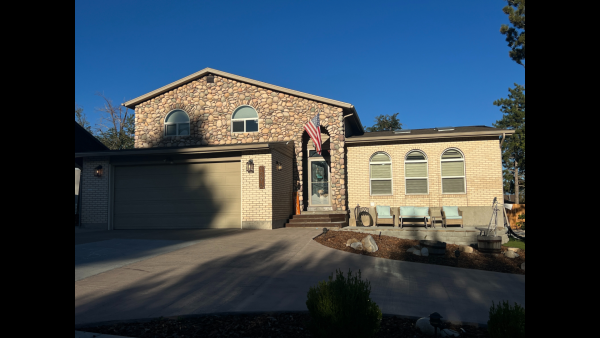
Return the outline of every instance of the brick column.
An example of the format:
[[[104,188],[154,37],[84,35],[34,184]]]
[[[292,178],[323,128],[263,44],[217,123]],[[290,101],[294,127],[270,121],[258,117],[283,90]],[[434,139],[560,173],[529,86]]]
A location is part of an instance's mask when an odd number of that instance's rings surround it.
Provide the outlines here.
[[[86,228],[101,229],[108,229],[108,212],[109,190],[109,162],[108,158],[102,157],[95,157],[93,158],[84,158],[83,163],[83,167],[81,179],[82,189],[82,200],[81,217],[82,227]],[[103,168],[103,177],[94,177],[94,171],[100,164]]]

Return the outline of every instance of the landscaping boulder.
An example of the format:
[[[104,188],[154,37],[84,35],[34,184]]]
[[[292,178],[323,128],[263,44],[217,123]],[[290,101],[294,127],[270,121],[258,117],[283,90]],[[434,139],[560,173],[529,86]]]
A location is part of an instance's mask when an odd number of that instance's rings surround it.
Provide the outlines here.
[[[415,250],[414,252],[413,250],[413,255],[417,256],[421,256],[421,251],[419,250]]]
[[[421,256],[425,256],[425,257],[429,256],[429,250],[426,248],[422,248],[421,251]]]
[[[521,269],[525,271],[525,263],[526,262],[522,263],[521,268]]]
[[[348,240],[346,244],[347,248],[349,245],[350,247],[352,243],[359,242],[357,239],[353,238],[352,238]]]
[[[459,248],[460,252],[469,253],[473,253],[473,247],[464,245],[460,245]]]
[[[351,244],[350,247],[356,250],[363,250],[363,246],[361,242],[355,242]]]
[[[416,246],[414,246],[407,250],[408,253],[413,253],[415,251],[420,251],[420,247]]]
[[[504,255],[508,258],[516,258],[520,256],[515,252],[511,251],[507,251],[503,253],[505,254]]]
[[[509,247],[508,250],[514,252],[518,252],[518,250],[520,249],[516,248]]]
[[[432,336],[435,334],[435,329],[430,323],[430,318],[428,317],[423,317],[425,318],[421,318],[416,322],[415,326],[424,334]]]
[[[366,236],[361,242],[363,247],[365,251],[370,252],[370,253],[378,251],[378,247],[376,243],[371,235]]]

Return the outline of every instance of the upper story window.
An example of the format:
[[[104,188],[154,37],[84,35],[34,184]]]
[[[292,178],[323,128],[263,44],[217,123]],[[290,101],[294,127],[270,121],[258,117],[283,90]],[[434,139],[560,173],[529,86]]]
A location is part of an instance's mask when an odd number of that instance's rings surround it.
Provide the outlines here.
[[[442,187],[442,193],[447,194],[465,193],[466,191],[465,169],[464,158],[463,154],[459,151],[455,149],[449,149],[442,154],[441,163]]]
[[[406,194],[428,194],[428,162],[425,154],[419,151],[411,151],[407,156],[405,162]]]
[[[165,136],[190,136],[190,120],[188,114],[182,110],[175,110],[168,114],[165,120]]]
[[[255,109],[249,106],[241,106],[235,110],[232,116],[232,132],[236,133],[253,132],[258,132],[259,128],[258,121],[258,115]]]
[[[370,164],[370,175],[371,191],[371,195],[392,195],[392,165],[391,158],[387,154],[382,152],[378,152],[371,157]]]

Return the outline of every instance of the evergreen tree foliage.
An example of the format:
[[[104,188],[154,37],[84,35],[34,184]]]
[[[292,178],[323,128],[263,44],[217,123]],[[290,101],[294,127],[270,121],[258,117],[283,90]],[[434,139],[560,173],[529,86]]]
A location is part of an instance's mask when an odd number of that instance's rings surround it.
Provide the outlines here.
[[[493,104],[500,107],[504,117],[494,123],[494,127],[498,128],[515,130],[515,134],[507,137],[502,146],[502,157],[504,172],[505,192],[511,193],[515,193],[515,179],[514,175],[515,161],[517,161],[519,170],[519,181],[521,201],[525,195],[525,167],[526,163],[525,158],[525,87],[515,83],[515,88],[509,88],[509,97],[497,100]]]
[[[380,115],[375,118],[375,123],[373,126],[364,128],[366,132],[387,131],[402,129],[402,124],[397,117],[399,113],[396,113],[392,115],[385,114],[387,115]]]
[[[510,58],[519,64],[525,66],[525,0],[507,0],[508,5],[503,8],[503,12],[509,16],[509,20],[512,26],[512,28],[505,24],[502,25],[500,30],[501,34],[505,35],[508,46],[512,49],[509,53]]]

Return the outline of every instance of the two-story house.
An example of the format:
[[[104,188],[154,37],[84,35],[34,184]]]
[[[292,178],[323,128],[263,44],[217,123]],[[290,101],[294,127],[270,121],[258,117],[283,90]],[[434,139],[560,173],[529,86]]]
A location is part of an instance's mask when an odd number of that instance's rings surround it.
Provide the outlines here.
[[[75,157],[83,161],[83,186],[94,193],[84,194],[82,213],[84,226],[111,229],[165,229],[210,228],[274,229],[284,226],[295,210],[296,198],[302,213],[321,213],[353,216],[350,210],[356,206],[401,205],[427,206],[437,208],[447,205],[459,206],[472,215],[465,221],[467,226],[483,225],[493,198],[503,196],[500,141],[514,132],[482,126],[365,133],[355,107],[350,104],[289,89],[208,68],[122,104],[135,110],[135,150],[75,153]],[[324,152],[318,154],[303,126],[319,113]],[[104,168],[102,175],[95,175],[94,170],[98,165]]]

